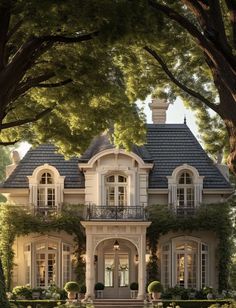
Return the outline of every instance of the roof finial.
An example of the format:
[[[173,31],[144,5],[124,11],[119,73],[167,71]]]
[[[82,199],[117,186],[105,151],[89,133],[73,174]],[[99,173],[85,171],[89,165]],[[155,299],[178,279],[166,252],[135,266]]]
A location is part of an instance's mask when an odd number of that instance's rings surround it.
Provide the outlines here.
[[[184,115],[184,124],[188,124],[186,122],[186,115]]]

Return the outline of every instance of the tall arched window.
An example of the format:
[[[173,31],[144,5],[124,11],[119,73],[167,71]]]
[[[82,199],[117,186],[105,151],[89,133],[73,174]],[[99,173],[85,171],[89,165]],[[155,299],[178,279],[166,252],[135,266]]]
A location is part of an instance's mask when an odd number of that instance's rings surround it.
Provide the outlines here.
[[[110,175],[105,178],[106,196],[106,205],[111,206],[126,206],[127,204],[127,179],[125,176],[118,174],[112,174],[114,175]]]
[[[53,177],[51,173],[49,172],[44,172],[41,176],[39,180],[38,188],[37,201],[37,206],[40,208],[52,208],[56,206],[55,201],[55,186]]]
[[[189,172],[185,171],[181,173],[178,179],[177,188],[177,206],[180,207],[186,207],[190,208],[194,207],[194,188],[192,176]]]
[[[208,258],[208,245],[198,240],[200,239],[188,238],[190,239],[182,238],[176,238],[169,242],[162,245],[161,264],[162,264],[161,269],[162,282],[165,287],[173,286],[178,285],[185,288],[190,288],[199,289],[205,286],[209,283],[208,278],[209,267]]]

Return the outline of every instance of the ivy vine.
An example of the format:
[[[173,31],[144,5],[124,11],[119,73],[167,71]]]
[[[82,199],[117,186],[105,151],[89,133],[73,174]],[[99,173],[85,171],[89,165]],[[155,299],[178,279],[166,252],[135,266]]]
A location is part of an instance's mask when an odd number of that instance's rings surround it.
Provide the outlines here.
[[[233,241],[232,239],[234,230],[231,216],[232,202],[235,206],[234,200],[229,203],[225,203],[201,205],[196,211],[195,216],[178,217],[167,206],[159,205],[148,206],[147,211],[152,223],[147,232],[148,243],[151,251],[150,263],[148,264],[149,280],[157,279],[158,271],[157,247],[160,236],[172,231],[176,231],[180,230],[185,231],[207,230],[215,232],[219,240],[218,248],[219,262],[219,290],[229,289],[229,281],[228,281]],[[43,234],[52,231],[64,231],[74,236],[76,247],[75,253],[77,261],[76,270],[78,282],[83,283],[85,272],[85,263],[81,256],[85,251],[85,234],[81,222],[84,210],[84,205],[63,205],[61,212],[57,213],[53,216],[38,216],[31,212],[29,207],[14,206],[7,204],[1,204],[0,207],[0,253],[6,280],[6,289],[10,290],[11,286],[14,257],[13,244],[16,236],[26,235],[32,232]]]
[[[200,205],[193,216],[176,216],[167,206],[157,205],[148,206],[147,209],[148,215],[151,219],[152,223],[147,231],[147,236],[149,247],[151,251],[151,255],[149,267],[149,275],[153,276],[153,272],[157,277],[157,258],[155,261],[152,257],[156,255],[158,240],[160,236],[172,231],[195,231],[200,230],[213,231],[217,236],[219,240],[218,247],[219,265],[219,272],[218,283],[220,291],[229,289],[229,274],[233,244],[233,235],[234,231],[232,215],[232,209],[235,205],[235,201],[231,201],[227,203]]]
[[[31,211],[29,207],[16,206],[7,204],[0,204],[0,235],[1,233],[0,242],[0,253],[6,281],[6,288],[8,292],[11,288],[12,278],[12,274],[14,263],[14,257],[13,246],[16,236],[27,235],[32,232],[43,234],[52,231],[64,231],[74,236],[76,247],[75,253],[77,262],[76,267],[77,279],[79,283],[84,283],[85,273],[85,264],[80,256],[85,252],[85,235],[84,230],[80,222],[83,215],[84,205],[63,205],[61,212],[56,213],[50,216],[36,215]]]

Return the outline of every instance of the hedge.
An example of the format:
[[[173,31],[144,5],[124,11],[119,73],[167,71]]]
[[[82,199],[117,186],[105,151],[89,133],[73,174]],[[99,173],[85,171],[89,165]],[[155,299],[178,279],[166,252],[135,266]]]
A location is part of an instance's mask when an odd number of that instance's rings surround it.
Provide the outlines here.
[[[159,300],[154,302],[154,307],[158,307],[158,303],[162,302],[163,303],[163,307],[165,308],[169,306],[171,305],[169,304],[175,303],[175,305],[176,306],[172,305],[173,307],[177,306],[178,305],[182,308],[207,308],[215,304],[220,304],[220,306],[224,305],[225,304],[231,304],[233,301],[231,299],[225,300],[175,300],[171,299],[173,300]]]

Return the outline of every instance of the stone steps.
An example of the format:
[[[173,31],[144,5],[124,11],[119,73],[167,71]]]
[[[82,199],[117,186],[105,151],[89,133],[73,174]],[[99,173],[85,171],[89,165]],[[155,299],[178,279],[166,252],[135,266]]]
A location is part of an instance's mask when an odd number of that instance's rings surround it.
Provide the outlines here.
[[[144,303],[142,300],[126,299],[95,299],[93,302],[94,308],[142,308],[144,307]]]

